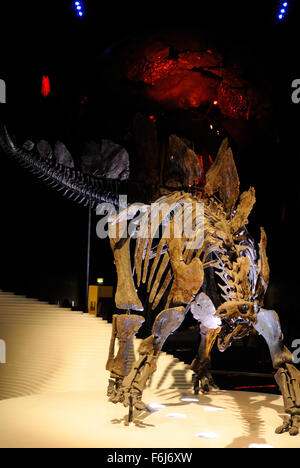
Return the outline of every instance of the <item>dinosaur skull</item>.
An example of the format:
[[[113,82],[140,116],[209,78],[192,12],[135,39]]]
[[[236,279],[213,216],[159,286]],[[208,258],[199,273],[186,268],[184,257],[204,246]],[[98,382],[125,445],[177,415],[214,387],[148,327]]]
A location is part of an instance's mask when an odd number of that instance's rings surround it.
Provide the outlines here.
[[[222,319],[226,319],[226,321],[233,321],[231,322],[240,321],[247,321],[251,322],[256,323],[257,319],[257,307],[254,302],[244,301],[243,300],[237,301],[233,301],[226,302],[219,307],[216,312],[216,315]]]

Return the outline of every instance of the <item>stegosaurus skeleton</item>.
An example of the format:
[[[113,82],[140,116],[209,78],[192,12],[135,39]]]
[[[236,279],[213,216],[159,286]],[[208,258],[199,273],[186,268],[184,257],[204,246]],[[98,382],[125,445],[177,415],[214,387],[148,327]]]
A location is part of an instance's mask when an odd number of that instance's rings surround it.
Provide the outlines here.
[[[265,338],[270,350],[274,367],[277,371],[275,378],[282,392],[287,416],[284,424],[277,429],[278,433],[288,431],[292,435],[298,434],[300,427],[300,373],[293,365],[292,355],[283,344],[280,324],[276,311],[263,309],[264,297],[268,286],[270,272],[266,251],[267,239],[265,231],[261,227],[261,240],[258,248],[248,232],[246,226],[255,201],[255,193],[253,187],[239,197],[239,181],[229,144],[224,141],[213,167],[207,175],[206,195],[194,195],[184,192],[178,192],[164,196],[150,206],[133,205],[116,216],[110,218],[109,234],[118,276],[118,282],[115,300],[118,309],[128,310],[126,315],[114,315],[112,337],[107,368],[111,373],[108,390],[109,401],[140,410],[147,408],[142,401],[142,393],[150,376],[155,372],[157,360],[165,340],[180,326],[189,310],[200,323],[201,342],[198,353],[191,365],[194,375],[194,392],[207,392],[214,383],[209,372],[211,350],[217,340],[219,351],[224,351],[234,340],[242,338],[255,330]],[[127,362],[130,342],[145,320],[141,315],[131,315],[130,311],[144,311],[137,288],[142,288],[142,284],[146,285],[153,311],[164,301],[164,309],[157,315],[152,328],[152,335],[144,340],[139,349],[139,358],[127,376]],[[139,210],[140,215],[135,223],[136,229],[126,229]],[[131,262],[130,239],[136,239],[135,251]],[[116,337],[119,341],[119,350],[115,358],[114,351]],[[219,192],[220,200],[214,195]],[[218,277],[217,288],[215,282]]]
[[[248,217],[255,202],[255,194],[253,188],[239,196],[239,180],[230,147],[225,139],[220,149],[214,164],[207,174],[204,195],[194,195],[184,192],[177,192],[163,197],[151,205],[133,204],[118,215],[110,218],[109,234],[118,275],[118,283],[115,300],[118,309],[126,310],[128,314],[114,315],[112,336],[107,367],[111,374],[108,390],[110,400],[115,403],[120,402],[131,408],[146,409],[142,399],[142,393],[150,376],[156,369],[156,362],[166,338],[180,326],[189,310],[200,323],[201,341],[197,355],[191,365],[194,375],[194,392],[207,392],[214,384],[209,371],[211,350],[217,340],[220,351],[224,351],[236,339],[240,339],[255,330],[264,337],[269,347],[274,367],[277,371],[275,378],[281,390],[287,415],[282,426],[277,429],[278,433],[289,431],[290,435],[298,435],[300,428],[300,373],[293,365],[292,353],[284,346],[279,319],[275,311],[263,309],[264,296],[268,286],[270,273],[266,251],[267,237],[262,228],[259,249],[246,229]],[[123,187],[119,182],[98,177],[84,176],[81,172],[38,158],[35,154],[16,147],[5,129],[0,134],[0,149],[43,180],[72,199],[93,207],[98,203],[107,202],[118,205],[118,193],[122,193]],[[143,315],[130,315],[130,311],[142,312],[144,308],[136,292],[145,284],[153,310],[163,303],[163,310],[157,315],[152,328],[152,335],[143,341],[139,349],[140,357],[127,376],[128,355],[130,343],[144,321]],[[124,191],[133,199],[142,198],[143,190],[134,184],[125,184]],[[130,240],[136,238],[136,246],[132,262]],[[119,342],[118,354],[114,353],[116,338]],[[137,212],[141,212],[138,219],[134,219]]]

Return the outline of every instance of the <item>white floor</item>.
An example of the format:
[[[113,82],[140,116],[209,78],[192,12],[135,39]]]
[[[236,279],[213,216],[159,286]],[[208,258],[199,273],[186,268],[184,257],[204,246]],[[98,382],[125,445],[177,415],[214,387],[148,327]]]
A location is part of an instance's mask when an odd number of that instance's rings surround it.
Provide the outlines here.
[[[194,398],[190,393],[192,386],[192,372],[189,367],[172,356],[162,353],[158,361],[158,371],[152,376],[143,401],[165,405],[156,412],[139,414],[134,425],[126,426],[127,410],[121,405],[107,403],[106,390],[109,374],[105,368],[111,333],[111,325],[98,318],[60,308],[12,294],[0,292],[0,337],[6,344],[6,364],[0,364],[0,447],[85,447],[122,448],[153,447],[161,448],[204,447],[247,447],[252,444],[269,445],[276,447],[300,447],[300,436],[292,438],[288,434],[276,435],[273,430],[282,423],[282,398],[277,396],[243,392],[215,392],[208,396],[199,396],[199,401],[181,401],[182,396]],[[137,359],[138,339],[131,348],[130,357],[131,362]]]
[[[273,430],[281,424],[282,400],[279,396],[255,393],[215,391],[209,396],[199,395],[199,401],[181,401],[182,397],[196,398],[191,394],[180,394],[176,389],[154,390],[147,389],[144,401],[163,405],[160,409],[150,413],[145,412],[139,413],[134,422],[126,426],[128,411],[121,405],[114,405],[108,402],[102,392],[51,393],[0,401],[0,448],[7,448],[161,448],[216,448],[220,447],[235,448],[247,448],[252,444],[277,448],[298,448],[300,444],[300,437],[292,437],[287,434],[276,435]]]

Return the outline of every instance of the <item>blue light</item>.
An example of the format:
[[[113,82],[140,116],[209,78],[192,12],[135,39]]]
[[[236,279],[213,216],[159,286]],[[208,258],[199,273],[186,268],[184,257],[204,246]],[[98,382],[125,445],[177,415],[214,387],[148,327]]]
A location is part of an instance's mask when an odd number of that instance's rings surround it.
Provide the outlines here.
[[[288,13],[287,9],[288,9],[289,2],[285,1],[281,1],[279,7],[277,17],[278,21],[279,19],[280,21],[285,19]]]
[[[84,2],[77,0],[73,3],[73,5],[75,10],[78,17],[83,17],[84,15]]]

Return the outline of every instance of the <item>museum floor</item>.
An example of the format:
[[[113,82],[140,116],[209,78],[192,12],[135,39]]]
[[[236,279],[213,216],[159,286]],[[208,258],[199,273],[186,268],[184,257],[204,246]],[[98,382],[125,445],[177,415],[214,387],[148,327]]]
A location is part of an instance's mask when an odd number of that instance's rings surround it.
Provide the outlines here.
[[[123,406],[108,404],[103,393],[99,391],[89,392],[49,393],[8,400],[0,401],[0,447],[65,448],[100,448],[213,448],[224,447],[231,448],[263,447],[268,446],[276,448],[285,447],[299,447],[299,437],[293,438],[287,434],[279,435],[274,434],[274,428],[282,422],[278,412],[282,414],[282,402],[279,396],[254,393],[225,391],[215,392],[209,396],[199,396],[199,402],[186,402],[181,400],[182,396],[195,398],[191,395],[180,394],[176,389],[148,390],[144,399],[150,403],[159,403],[162,407],[150,413],[142,412],[130,426],[126,426],[128,412]]]
[[[64,310],[26,298],[6,293],[0,293],[0,321],[1,339],[6,341],[7,363],[0,366],[0,447],[50,447],[157,448],[252,447],[299,447],[299,437],[291,437],[287,434],[276,435],[273,430],[281,424],[283,413],[282,398],[277,395],[236,391],[215,391],[209,395],[194,396],[191,392],[191,372],[185,364],[164,353],[160,358],[158,371],[152,379],[144,397],[151,411],[135,414],[135,422],[127,425],[128,411],[121,405],[108,404],[105,396],[108,373],[104,371],[111,326],[102,320],[81,313]],[[131,352],[131,361],[136,353],[137,342]]]

